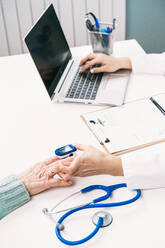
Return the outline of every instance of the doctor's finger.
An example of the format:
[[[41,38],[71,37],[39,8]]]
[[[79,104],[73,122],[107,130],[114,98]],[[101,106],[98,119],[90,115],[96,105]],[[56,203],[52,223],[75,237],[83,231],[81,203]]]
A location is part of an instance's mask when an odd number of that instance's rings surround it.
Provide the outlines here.
[[[89,145],[81,144],[75,144],[75,146],[78,150],[83,151],[89,149],[90,146]]]
[[[72,157],[68,157],[64,159],[62,159],[60,164],[64,164],[65,166],[66,163],[70,163],[74,160],[74,156],[70,156]]]
[[[46,175],[50,177],[53,177],[54,175],[59,173],[60,171],[60,164],[56,162],[54,163],[53,163],[48,166],[44,168],[44,175]]]
[[[96,59],[94,59],[84,65],[82,69],[81,68],[81,72],[83,72],[90,68],[91,67],[97,64],[98,64],[98,60]]]
[[[105,66],[101,66],[99,67],[93,68],[89,71],[92,73],[96,73],[105,72],[106,71],[106,67]]]
[[[58,174],[62,180],[66,181],[70,181],[72,179],[72,175],[63,173],[59,173],[61,174]]]
[[[48,165],[60,159],[56,156],[53,156],[49,158],[43,162],[43,165]]]
[[[84,58],[80,61],[80,66],[87,62],[88,61],[94,59],[96,57],[95,54],[92,53],[90,54]]]
[[[62,168],[61,166],[60,174],[59,172],[60,177],[64,179],[66,181],[70,180],[73,176],[74,173],[73,172],[71,168],[64,166]]]
[[[63,162],[63,165],[60,166],[60,171],[59,169],[58,175],[65,180],[67,180],[71,178],[73,176],[70,176],[71,173],[69,167],[71,166],[71,162]],[[68,167],[68,171],[67,169]]]
[[[47,170],[48,172],[52,172],[53,175],[58,174],[60,173],[62,168],[69,167],[72,163],[74,159],[73,157],[69,158],[65,159],[67,160],[59,160],[59,161],[54,163],[50,165],[49,166]]]

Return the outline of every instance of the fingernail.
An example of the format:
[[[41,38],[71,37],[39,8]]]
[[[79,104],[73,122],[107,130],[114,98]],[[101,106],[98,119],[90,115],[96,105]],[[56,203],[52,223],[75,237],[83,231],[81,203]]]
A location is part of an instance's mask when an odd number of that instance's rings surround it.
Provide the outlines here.
[[[94,73],[94,70],[92,69],[89,71],[92,73]]]

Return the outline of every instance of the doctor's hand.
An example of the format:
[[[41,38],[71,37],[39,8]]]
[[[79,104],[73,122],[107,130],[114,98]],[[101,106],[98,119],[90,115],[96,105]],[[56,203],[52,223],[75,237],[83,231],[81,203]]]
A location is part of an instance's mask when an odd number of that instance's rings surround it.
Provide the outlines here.
[[[118,58],[100,53],[92,53],[88,55],[88,56],[81,60],[80,65],[81,66],[83,66],[81,72],[83,72],[90,68],[91,67],[98,64],[101,66],[99,67],[93,68],[89,71],[92,73],[109,72],[114,72],[120,69],[130,69],[131,71],[132,67],[131,60],[128,58]],[[85,64],[84,66],[82,65]]]
[[[84,145],[76,145],[76,148],[82,152],[81,154],[72,158],[68,158],[63,160],[62,163],[60,170],[61,171],[60,176],[61,176],[66,180],[71,180],[69,179],[75,176],[82,177],[96,175],[103,174],[107,174],[115,176],[123,176],[123,172],[121,160],[120,158],[115,156],[104,153],[92,146]]]
[[[53,178],[56,174],[60,173],[61,161],[57,158],[59,157],[53,157],[43,162],[38,163],[32,167],[21,174],[20,173],[19,177],[24,184],[30,196],[34,195],[51,188],[68,186],[72,185],[72,181],[67,181],[60,178]]]

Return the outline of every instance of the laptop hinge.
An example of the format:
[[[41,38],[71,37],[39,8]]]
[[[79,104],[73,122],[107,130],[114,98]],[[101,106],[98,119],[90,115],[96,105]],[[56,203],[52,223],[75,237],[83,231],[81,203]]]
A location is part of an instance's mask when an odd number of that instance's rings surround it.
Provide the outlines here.
[[[59,87],[56,88],[55,92],[54,92],[52,97],[53,97],[57,94],[59,94],[61,90],[68,75],[68,73],[69,73],[72,66],[74,62],[74,60],[73,59],[69,61],[67,66],[59,82]]]

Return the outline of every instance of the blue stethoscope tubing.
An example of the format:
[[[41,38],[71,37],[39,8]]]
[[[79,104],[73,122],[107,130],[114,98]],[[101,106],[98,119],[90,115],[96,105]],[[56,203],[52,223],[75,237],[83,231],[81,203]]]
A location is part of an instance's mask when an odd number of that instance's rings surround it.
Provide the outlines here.
[[[93,185],[85,188],[81,190],[81,193],[85,193],[95,189],[101,189],[105,191],[106,191],[106,195],[105,195],[94,200],[93,201],[91,204],[76,208],[69,211],[62,216],[58,221],[59,224],[63,224],[61,223],[70,215],[78,211],[79,211],[92,208],[115,207],[120,206],[127,205],[134,202],[140,198],[141,194],[141,190],[138,189],[134,191],[138,192],[137,193],[134,197],[128,200],[120,202],[110,203],[96,203],[102,201],[110,197],[113,190],[124,187],[128,187],[127,186],[124,182],[123,184],[118,184],[110,186],[97,185]],[[86,237],[80,240],[76,241],[70,241],[65,239],[61,236],[61,232],[57,225],[55,231],[58,238],[64,244],[72,246],[81,244],[86,242],[96,235],[101,227],[103,222],[103,218],[101,217],[99,217],[98,222],[94,230]]]

